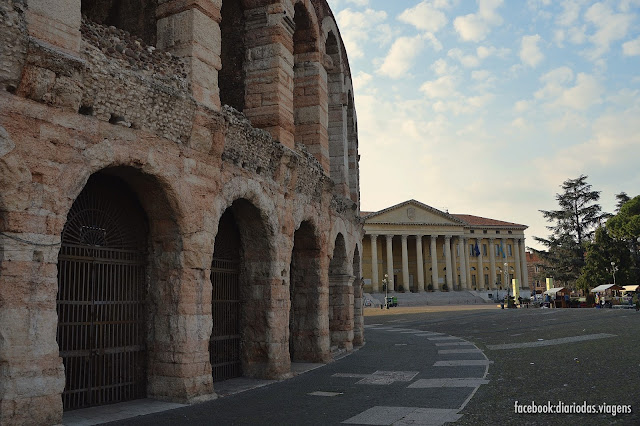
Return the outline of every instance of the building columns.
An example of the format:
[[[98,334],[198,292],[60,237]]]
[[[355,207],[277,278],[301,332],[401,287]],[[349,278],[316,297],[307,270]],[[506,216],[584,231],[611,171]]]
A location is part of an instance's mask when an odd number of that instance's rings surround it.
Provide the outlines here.
[[[452,290],[456,290],[458,285],[460,284],[458,279],[457,268],[457,261],[456,246],[452,236],[450,251],[451,251],[452,265]]]
[[[484,279],[483,259],[483,255],[482,238],[476,238],[476,243],[478,247],[479,251],[477,262],[478,267],[477,268],[477,290],[484,290],[484,284],[485,286]]]
[[[387,262],[387,271],[388,279],[387,281],[388,291],[394,291],[394,282],[393,278],[394,274],[393,267],[393,260],[392,243],[393,235],[386,235],[386,240]]]
[[[374,234],[370,235],[371,241],[371,252],[372,260],[371,264],[372,264],[371,268],[372,274],[372,291],[375,293],[379,292],[379,284],[378,269],[377,246],[377,239],[378,235]]]
[[[466,270],[466,266],[468,262],[465,249],[466,243],[464,237],[458,237],[458,245],[460,253],[460,263],[461,289],[468,290],[466,275],[467,277]]]
[[[409,279],[408,255],[407,239],[409,237],[406,235],[401,235],[401,245],[402,253],[401,251],[402,259],[402,267],[403,285],[404,291],[409,292],[411,291]]]
[[[525,240],[526,239],[522,238],[521,250],[520,252],[521,256],[522,280],[521,288],[527,286],[525,287],[530,287],[529,284],[528,271],[526,257],[526,253]]]
[[[416,235],[416,245],[417,267],[417,292],[424,292],[425,288],[424,287],[424,269],[423,258],[422,239],[422,235]]]
[[[438,281],[439,279],[438,275],[437,254],[437,248],[436,243],[437,235],[430,235],[430,247],[432,275],[432,280],[433,290],[439,290],[439,285]]]
[[[445,236],[444,250],[446,266],[446,275],[447,285],[452,292],[454,288],[454,285],[452,275],[451,248],[451,238],[450,234]]]
[[[521,262],[520,261],[520,250],[519,246],[520,244],[520,240],[515,238],[512,240],[514,241],[514,245],[515,265],[515,277],[517,281],[518,288],[522,288]]]
[[[489,289],[497,288],[496,266],[495,251],[495,239],[490,237],[489,241],[490,255],[490,276]]]

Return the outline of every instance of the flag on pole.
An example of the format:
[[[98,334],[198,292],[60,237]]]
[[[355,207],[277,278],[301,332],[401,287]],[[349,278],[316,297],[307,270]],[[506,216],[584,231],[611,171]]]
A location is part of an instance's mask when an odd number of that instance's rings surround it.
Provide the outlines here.
[[[475,255],[475,256],[479,256],[480,254],[479,245],[478,247],[478,243],[476,240],[475,249],[474,247]]]
[[[500,249],[502,256],[502,258],[506,258],[505,252],[504,249],[502,241],[500,244]]]

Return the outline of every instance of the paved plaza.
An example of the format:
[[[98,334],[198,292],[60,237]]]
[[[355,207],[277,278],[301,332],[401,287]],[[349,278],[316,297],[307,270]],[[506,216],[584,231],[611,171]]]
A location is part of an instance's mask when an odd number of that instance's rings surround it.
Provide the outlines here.
[[[639,347],[640,313],[632,310],[560,309],[529,309],[507,310],[486,306],[473,310],[450,307],[400,308],[387,310],[371,309],[366,310],[366,345],[361,349],[330,364],[301,366],[306,372],[286,381],[252,384],[263,386],[235,394],[227,389],[224,397],[205,403],[122,420],[115,423],[124,425],[291,424],[441,425],[450,422],[458,424],[640,424]],[[520,404],[576,404],[632,406],[632,414],[525,414],[513,412],[516,401]],[[71,421],[73,411],[65,417],[65,424],[88,424]],[[251,381],[247,380],[243,388],[253,388]]]

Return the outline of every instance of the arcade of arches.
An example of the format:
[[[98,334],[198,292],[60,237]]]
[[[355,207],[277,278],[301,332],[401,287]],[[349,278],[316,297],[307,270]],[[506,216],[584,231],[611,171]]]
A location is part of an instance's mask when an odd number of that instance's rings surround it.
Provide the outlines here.
[[[61,424],[63,411],[147,397],[189,404],[214,398],[217,383],[236,376],[277,379],[291,376],[291,362],[330,362],[336,354],[363,345],[361,263],[363,229],[359,213],[359,189],[357,125],[348,60],[333,16],[324,0],[190,2],[145,0],[66,2],[52,9],[45,0],[7,1],[0,8],[0,191],[0,424]]]

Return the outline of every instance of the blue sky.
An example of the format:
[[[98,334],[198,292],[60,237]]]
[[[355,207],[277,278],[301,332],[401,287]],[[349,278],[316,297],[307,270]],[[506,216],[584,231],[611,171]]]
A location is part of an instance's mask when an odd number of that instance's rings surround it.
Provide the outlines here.
[[[412,198],[450,213],[471,214],[528,225],[526,245],[540,248],[531,237],[548,235],[540,209],[557,209],[555,196],[564,180],[586,174],[594,190],[601,191],[601,203],[605,211],[614,211],[616,193],[623,191],[633,197],[640,194],[640,0],[591,1],[575,0],[422,0],[328,0],[337,20],[348,54],[353,80],[358,121],[361,181],[361,209],[372,212]]]

